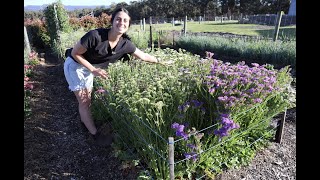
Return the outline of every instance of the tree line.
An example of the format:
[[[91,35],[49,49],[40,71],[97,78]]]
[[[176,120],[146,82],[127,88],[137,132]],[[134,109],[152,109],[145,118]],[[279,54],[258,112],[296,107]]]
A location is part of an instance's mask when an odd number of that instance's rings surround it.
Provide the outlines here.
[[[138,20],[152,16],[153,17],[163,17],[167,18],[188,16],[191,17],[197,17],[201,16],[212,17],[224,15],[231,16],[235,15],[238,16],[241,14],[245,15],[264,14],[275,14],[279,11],[284,11],[285,14],[287,14],[289,10],[291,0],[141,0],[137,1],[132,1],[128,4],[124,2],[120,3],[112,3],[109,7],[103,6],[97,7],[93,9],[87,8],[81,9],[77,9],[72,11],[68,11],[69,17],[80,17],[87,15],[91,13],[96,17],[100,16],[102,13],[111,14],[114,9],[118,7],[125,7],[130,13],[132,20]],[[44,16],[43,11],[27,11],[23,13],[25,18],[41,18]]]

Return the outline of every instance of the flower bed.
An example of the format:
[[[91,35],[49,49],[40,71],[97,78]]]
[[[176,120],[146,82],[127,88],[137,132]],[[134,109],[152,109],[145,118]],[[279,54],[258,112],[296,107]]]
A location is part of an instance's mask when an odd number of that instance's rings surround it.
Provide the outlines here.
[[[97,119],[105,119],[109,117],[113,127],[119,137],[115,142],[116,147],[122,150],[129,148],[135,152],[140,162],[147,165],[147,170],[154,179],[169,179],[168,146],[168,137],[174,137],[174,166],[175,178],[198,178],[204,175],[212,177],[219,173],[225,168],[231,168],[250,163],[256,151],[266,145],[274,136],[275,129],[270,126],[272,117],[295,105],[289,90],[292,79],[289,72],[289,66],[277,71],[270,65],[261,65],[254,63],[249,66],[242,62],[236,64],[224,63],[220,60],[212,59],[212,54],[208,53],[208,57],[204,59],[196,55],[190,54],[183,50],[177,51],[168,49],[151,52],[160,59],[165,61],[170,60],[175,63],[171,66],[153,65],[134,60],[128,63],[114,63],[109,66],[108,71],[110,76],[109,80],[96,79],[95,84],[96,90],[92,106],[93,114]]]

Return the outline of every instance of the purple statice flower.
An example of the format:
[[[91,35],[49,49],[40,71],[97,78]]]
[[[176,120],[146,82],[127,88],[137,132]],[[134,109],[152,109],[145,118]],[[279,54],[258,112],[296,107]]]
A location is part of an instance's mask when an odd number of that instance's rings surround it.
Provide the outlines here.
[[[250,64],[254,67],[258,67],[261,66],[257,63],[252,63]]]
[[[197,159],[198,154],[195,153],[195,152],[192,152],[188,153],[184,153],[185,158],[190,159],[191,159],[195,162]]]
[[[106,93],[108,92],[101,87],[99,87],[96,91],[97,93],[102,94]]]
[[[171,125],[172,130],[173,129],[177,129],[179,126],[179,124],[175,122]]]
[[[210,59],[211,59],[214,54],[214,53],[207,51],[205,51],[206,55],[207,58]]]
[[[186,112],[187,110],[190,106],[190,102],[186,101],[188,102],[186,102],[182,105],[179,105],[178,107],[178,111],[181,112]]]
[[[201,106],[202,104],[203,106],[203,102],[201,102],[197,100],[191,100],[191,102],[192,102],[194,107],[196,108]]]
[[[186,146],[193,150],[197,148],[197,146],[193,144],[187,144]]]
[[[213,79],[217,76],[213,76],[210,75],[206,76],[208,79]]]
[[[226,136],[230,135],[227,133],[233,129],[237,129],[241,127],[238,124],[234,123],[235,122],[231,119],[230,119],[228,114],[222,114],[220,115],[221,119],[222,128],[221,126],[221,128],[214,131],[214,134],[220,136],[221,139],[223,137]]]
[[[262,101],[262,99],[261,98],[257,98],[252,101],[255,103],[261,103]]]
[[[209,88],[209,93],[214,93],[215,92],[215,88]]]
[[[253,88],[251,88],[246,91],[250,94],[253,94],[255,91],[255,89]]]
[[[181,125],[175,122],[171,125],[171,128],[176,130],[176,136],[183,137],[186,141],[188,138],[188,133],[187,135],[184,131],[185,125]]]
[[[274,89],[272,86],[273,85],[268,85],[267,88],[268,88],[270,92]]]
[[[222,96],[218,97],[218,100],[223,102],[228,100],[228,98],[229,97],[225,96],[220,97]]]

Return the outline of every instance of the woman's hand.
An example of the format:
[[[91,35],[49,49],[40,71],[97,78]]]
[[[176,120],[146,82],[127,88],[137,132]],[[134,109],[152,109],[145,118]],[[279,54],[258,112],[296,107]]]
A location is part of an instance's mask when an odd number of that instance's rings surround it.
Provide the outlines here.
[[[91,72],[95,75],[93,76],[100,76],[106,79],[108,78],[108,74],[104,69],[98,68],[96,68]]]

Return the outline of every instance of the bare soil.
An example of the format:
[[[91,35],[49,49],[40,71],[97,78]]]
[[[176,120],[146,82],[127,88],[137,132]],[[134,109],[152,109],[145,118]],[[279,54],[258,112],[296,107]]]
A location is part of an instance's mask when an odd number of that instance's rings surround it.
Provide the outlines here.
[[[63,73],[63,65],[62,61],[46,52],[45,62],[35,67],[35,76],[31,79],[34,83],[33,95],[31,104],[32,114],[24,119],[24,179],[27,180],[91,180],[106,180],[137,179],[138,175],[138,170],[123,163],[115,157],[112,148],[105,148],[95,145],[89,135],[86,129],[83,128],[80,122],[77,101],[73,93],[68,90],[68,86]],[[234,170],[228,170],[215,179],[222,180],[291,180],[296,179],[296,126],[295,109],[288,111],[287,118],[284,129],[283,139],[281,144],[272,142],[270,146],[257,154],[251,165]]]

